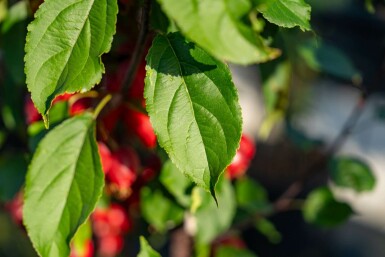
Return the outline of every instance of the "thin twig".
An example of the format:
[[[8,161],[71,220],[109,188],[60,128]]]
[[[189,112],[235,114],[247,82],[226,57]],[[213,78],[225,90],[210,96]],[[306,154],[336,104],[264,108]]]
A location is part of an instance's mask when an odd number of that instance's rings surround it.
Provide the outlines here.
[[[363,93],[357,101],[351,113],[347,119],[341,130],[339,134],[333,142],[323,154],[313,162],[309,165],[301,172],[302,176],[297,180],[291,184],[285,192],[275,201],[273,211],[277,212],[285,210],[302,190],[304,185],[311,176],[323,170],[319,168],[328,160],[328,159],[340,149],[348,137],[352,132],[363,112],[366,100],[366,94]]]
[[[125,98],[137,72],[138,67],[142,59],[144,52],[146,48],[146,44],[149,33],[149,20],[151,4],[151,0],[144,0],[141,10],[140,25],[140,29],[133,54],[128,68],[126,72],[122,81],[121,94]]]
[[[283,212],[298,209],[297,199],[296,198],[309,178],[322,170],[321,168],[325,163],[335,152],[339,150],[350,134],[360,118],[365,106],[366,99],[366,95],[362,94],[346,121],[339,134],[333,142],[327,149],[324,154],[323,154],[311,163],[303,168],[302,175],[299,179],[292,183],[287,189],[273,204],[272,208],[266,212],[262,213],[254,213],[247,218],[235,224],[231,228],[231,230],[242,230],[253,224],[258,219],[267,217],[279,212]]]

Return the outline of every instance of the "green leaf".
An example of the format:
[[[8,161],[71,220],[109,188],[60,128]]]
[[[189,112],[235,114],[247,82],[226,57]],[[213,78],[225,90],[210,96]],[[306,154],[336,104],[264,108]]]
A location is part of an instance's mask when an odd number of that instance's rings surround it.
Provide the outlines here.
[[[3,35],[1,40],[4,53],[3,57],[5,67],[7,72],[6,76],[9,75],[17,86],[23,89],[23,93],[25,89],[25,82],[24,65],[23,58],[25,53],[24,48],[25,43],[25,39],[27,32],[27,21],[20,21],[12,25]]]
[[[332,160],[330,167],[330,174],[333,181],[337,186],[351,188],[358,192],[370,191],[375,187],[376,180],[370,168],[366,163],[361,160],[355,158],[349,157],[337,157]]]
[[[37,252],[43,257],[55,256],[60,257],[69,255],[69,243],[80,225],[84,223],[95,207],[103,189],[104,175],[101,166],[95,135],[95,122],[91,113],[85,113],[67,120],[49,132],[40,143],[35,153],[27,175],[25,192],[24,221],[30,238]]]
[[[25,68],[28,88],[31,93],[33,101],[39,112],[46,118],[53,99],[64,92],[73,92],[90,90],[95,84],[99,83],[104,72],[104,66],[101,61],[101,55],[110,50],[113,35],[115,31],[116,18],[118,9],[116,0],[70,0],[64,1],[46,0],[39,8],[35,15],[35,20],[29,25],[26,45]]]
[[[20,189],[24,182],[24,178],[27,170],[27,160],[23,154],[14,154],[10,155],[6,154],[0,158],[0,201],[7,201],[12,199]]]
[[[1,114],[0,115],[5,127],[10,131],[17,131],[21,138],[24,137],[25,133],[24,129],[25,123],[25,115],[23,107],[24,103],[24,90],[21,86],[20,88],[11,77],[9,73],[5,77],[0,87],[0,93],[1,99],[0,110]],[[15,59],[17,55],[15,52]]]
[[[29,146],[29,147],[33,153],[34,152],[38,145],[41,139],[43,139],[46,134],[49,133],[50,130],[45,129],[44,122],[42,121],[37,121],[28,126]],[[60,101],[60,102],[55,103],[52,107],[49,113],[49,119],[51,123],[50,129],[52,130],[53,129],[64,120],[68,118],[69,116],[68,106],[68,102],[64,101]]]
[[[7,9],[7,0],[0,0],[0,23],[6,18],[8,10]]]
[[[150,25],[152,29],[158,31],[162,33],[166,33],[168,32],[172,22],[169,19],[164,13],[161,9],[160,5],[159,4],[156,0],[152,0],[152,3],[150,15]]]
[[[302,31],[311,30],[310,22],[310,17],[311,7],[303,0],[253,0],[257,5],[258,11],[262,13],[264,18],[270,22],[282,27],[291,28],[298,26]]]
[[[343,79],[349,80],[355,82],[359,82],[362,80],[362,76],[359,70],[357,70],[352,61],[343,51],[337,48],[330,44],[325,43],[321,41],[309,40],[303,44],[298,47],[298,53],[309,67],[314,70],[320,72],[326,73],[337,77]]]
[[[182,32],[190,39],[195,42],[201,47],[217,58],[228,61],[240,64],[248,64],[267,61],[275,58],[281,53],[276,49],[269,48],[261,37],[254,33],[253,29],[242,21],[243,17],[248,15],[252,7],[249,0],[239,0],[235,1],[223,0],[197,1],[193,0],[158,0],[167,15],[176,21]]]
[[[214,194],[214,188],[219,176],[232,160],[239,145],[242,123],[241,113],[236,89],[231,79],[231,75],[227,66],[213,58],[194,44],[186,42],[184,38],[178,33],[174,33],[167,36],[157,36],[154,41],[147,57],[147,69],[145,93],[147,108],[152,124],[157,135],[160,146],[164,148],[175,165],[195,183]]]
[[[283,102],[287,99],[283,99],[288,93],[290,82],[292,69],[290,63],[287,61],[282,61],[277,63],[271,62],[264,64],[260,66],[262,78],[263,78],[263,93],[265,105],[268,113],[272,113],[278,109],[282,110],[286,106],[280,106],[280,101]]]
[[[184,211],[183,209],[169,198],[159,189],[152,189],[149,187],[144,187],[141,191],[141,199],[140,201],[142,214],[145,220],[160,232],[164,232],[168,229],[170,229],[178,225],[183,221]]]
[[[323,187],[315,190],[307,197],[305,204],[303,208],[303,213],[304,219],[308,222],[319,226],[326,227],[332,227],[341,224],[349,218],[353,212],[351,208],[348,204],[336,201],[331,191],[327,187]]]
[[[191,195],[192,184],[190,180],[180,172],[176,166],[169,160],[163,165],[160,176],[160,181],[171,194],[175,197],[179,204],[183,205],[185,208],[191,204],[191,200],[190,193]]]
[[[76,253],[80,256],[84,256],[87,249],[87,242],[91,240],[92,240],[92,228],[91,223],[88,219],[88,221],[80,226],[74,237],[72,241],[72,246],[75,250]]]
[[[270,221],[266,219],[262,218],[259,218],[255,223],[255,228],[263,235],[272,243],[276,244],[280,242],[282,237],[280,232],[276,229],[275,225]]]
[[[264,211],[269,207],[269,203],[266,190],[261,186],[258,182],[246,177],[245,177],[236,181],[235,187],[236,191],[236,195],[238,206],[249,211],[254,213],[257,211]]]
[[[141,249],[137,257],[161,257],[161,255],[154,250],[153,249],[142,235],[140,238],[140,243]]]
[[[230,181],[223,177],[219,181],[217,186],[218,206],[216,204],[212,199],[208,193],[201,189],[200,191],[202,202],[198,209],[196,211],[194,215],[196,219],[197,223],[197,230],[196,239],[198,244],[203,244],[210,243],[218,235],[226,231],[230,226],[234,217],[236,209],[236,203],[234,191]]]
[[[216,257],[256,257],[256,255],[250,251],[246,249],[241,249],[229,246],[222,246],[217,249],[215,256]]]
[[[8,11],[1,28],[1,33],[5,33],[15,24],[26,19],[28,16],[28,10],[27,1],[20,1],[11,6],[11,7]]]

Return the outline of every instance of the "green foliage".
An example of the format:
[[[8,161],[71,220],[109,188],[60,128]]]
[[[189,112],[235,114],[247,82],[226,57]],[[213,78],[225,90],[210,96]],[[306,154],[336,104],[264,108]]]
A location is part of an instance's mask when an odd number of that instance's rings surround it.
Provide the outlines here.
[[[230,163],[238,148],[241,135],[241,127],[242,123],[237,91],[231,79],[231,75],[227,66],[213,58],[197,46],[188,42],[179,33],[174,33],[167,36],[157,36],[154,41],[147,57],[147,71],[145,93],[147,108],[152,124],[157,135],[159,144],[165,149],[177,167],[197,184],[215,195],[214,190],[219,176]]]
[[[296,26],[300,27],[303,31],[307,30],[311,30],[310,22],[310,17],[311,7],[303,0],[253,0],[257,7],[258,11],[262,13],[264,18],[265,18],[270,22],[275,24],[281,27],[292,28]]]
[[[87,249],[84,248],[88,245],[86,243],[90,240],[92,240],[92,227],[90,222],[88,221],[86,222],[80,226],[73,239],[71,243],[72,243],[72,245],[78,254],[81,256]]]
[[[298,52],[299,54],[310,68],[316,71],[326,73],[334,76],[339,78],[355,82],[359,82],[362,80],[361,76],[360,71],[355,68],[352,62],[346,54],[341,50],[331,45],[321,41],[310,40],[298,46]]]
[[[154,250],[152,248],[149,244],[144,237],[141,236],[140,238],[140,242],[141,248],[140,252],[137,257],[161,257],[161,255]]]
[[[141,196],[140,201],[142,214],[145,220],[150,224],[158,231],[164,233],[168,229],[172,228],[178,225],[183,221],[184,211],[181,207],[174,202],[168,197],[159,189],[153,189],[149,187],[144,187],[141,191]]]
[[[35,14],[35,19],[28,27],[25,62],[26,82],[36,107],[46,120],[46,125],[48,125],[47,115],[52,101],[56,96],[66,92],[87,91],[96,84],[100,82],[104,68],[100,56],[104,53],[108,52],[111,46],[112,37],[115,32],[116,16],[118,11],[117,1],[101,0],[94,0],[78,1],[74,0],[62,1],[46,0]]]
[[[255,228],[262,234],[272,243],[276,244],[280,242],[282,237],[280,232],[276,229],[275,225],[270,221],[266,219],[262,218],[259,218],[255,223]]]
[[[28,126],[29,144],[30,149],[34,152],[38,145],[41,139],[45,138],[44,137],[50,130],[45,129],[45,126],[43,121],[38,121]],[[68,103],[66,102],[58,102],[53,105],[49,113],[49,119],[51,124],[50,129],[52,129],[69,117],[68,107]]]
[[[218,235],[222,233],[228,229],[235,215],[236,203],[235,195],[231,183],[225,178],[221,178],[218,183],[217,189],[216,189],[218,201],[218,207],[207,192],[200,190],[201,205],[197,209],[194,215],[196,219],[197,225],[197,230],[196,239],[198,244],[205,244],[209,243]]]
[[[181,30],[187,37],[214,56],[219,59],[241,64],[247,64],[267,61],[275,58],[279,55],[279,51],[268,47],[262,37],[254,32],[250,26],[243,22],[243,18],[248,15],[251,10],[252,6],[249,0],[240,0],[236,1],[222,0],[201,1],[187,0],[158,0],[166,14],[170,17],[174,19]]]
[[[175,198],[181,206],[187,207],[191,205],[191,199],[190,195],[191,195],[192,184],[188,178],[182,174],[174,164],[169,160],[163,165],[161,172],[160,177],[159,176],[160,181],[163,185]]]
[[[222,246],[217,249],[215,256],[216,257],[256,257],[256,255],[248,250],[246,249],[241,249],[229,246]]]
[[[375,187],[376,180],[370,168],[366,163],[361,160],[355,158],[347,157],[336,157],[331,161],[330,168],[330,174],[333,181],[337,186],[343,187],[350,188],[358,192],[370,191]]]
[[[5,155],[0,158],[0,201],[4,201],[11,200],[20,189],[24,181],[24,177],[26,173],[27,169],[27,160],[24,155],[19,153],[20,154]]]
[[[332,227],[340,224],[345,221],[350,217],[353,212],[351,208],[348,204],[337,201],[334,197],[331,191],[327,187],[323,187],[315,190],[307,197],[305,204],[303,208],[303,215],[306,221],[313,224],[323,227]]]
[[[95,139],[95,122],[93,117],[89,112],[67,120],[49,132],[39,144],[29,168],[26,181],[24,212],[24,220],[28,233],[35,248],[42,257],[55,256],[69,256],[69,243],[79,226],[84,223],[89,215],[93,211],[102,191],[104,178],[97,146]]]
[[[244,209],[252,213],[265,211],[269,209],[269,203],[266,190],[261,186],[258,182],[246,177],[236,180],[235,188],[236,192],[237,203],[239,207]]]
[[[261,74],[264,82],[262,86],[265,104],[268,113],[271,114],[282,106],[279,106],[280,97],[285,94],[289,87],[290,83],[292,69],[290,63],[287,61],[283,61],[279,62],[272,62],[265,64],[261,65]]]
[[[8,32],[9,29],[15,24],[26,19],[28,16],[27,6],[27,2],[25,1],[20,1],[11,6],[11,8],[9,9],[1,27],[1,32],[4,33]]]

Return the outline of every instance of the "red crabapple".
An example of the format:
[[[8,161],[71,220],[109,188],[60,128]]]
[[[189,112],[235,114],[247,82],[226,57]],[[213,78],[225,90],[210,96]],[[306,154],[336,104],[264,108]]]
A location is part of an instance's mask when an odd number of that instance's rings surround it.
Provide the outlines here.
[[[237,150],[236,154],[231,163],[227,168],[226,171],[226,176],[231,179],[234,179],[243,176],[249,166],[251,161],[254,156],[255,152],[256,151],[255,146],[251,139],[244,135],[242,135],[240,144],[240,148]]]

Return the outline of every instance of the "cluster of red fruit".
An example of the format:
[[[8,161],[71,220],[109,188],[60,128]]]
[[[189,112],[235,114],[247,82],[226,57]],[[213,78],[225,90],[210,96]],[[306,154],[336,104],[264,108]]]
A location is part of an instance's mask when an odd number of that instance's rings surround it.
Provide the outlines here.
[[[97,207],[91,218],[92,227],[98,256],[109,257],[115,256],[122,251],[124,244],[124,237],[133,227],[132,217],[139,214],[139,196],[140,188],[154,178],[161,168],[160,160],[154,152],[157,142],[149,118],[144,111],[145,103],[143,97],[145,67],[143,62],[138,69],[137,74],[128,92],[128,97],[117,106],[109,108],[102,112],[98,121],[98,145],[102,166],[105,176],[105,192],[103,204]],[[67,103],[69,116],[73,116],[93,109],[99,100],[98,93],[93,92],[84,94],[66,94],[56,97],[52,104],[53,108],[58,102]],[[113,94],[120,90],[123,73],[127,65],[123,63],[116,73],[107,75],[105,87],[97,91]],[[35,108],[29,96],[24,105],[27,126],[42,120],[41,117]],[[94,246],[92,238],[86,241],[81,249],[77,249],[72,245],[71,257],[90,257],[94,255]],[[22,196],[18,195],[9,205],[9,210],[16,222],[22,225]],[[134,149],[139,149],[141,152],[140,156]]]
[[[105,176],[105,202],[99,206],[91,216],[92,227],[98,256],[109,257],[115,256],[122,251],[124,244],[124,235],[133,229],[133,217],[140,216],[139,203],[140,188],[155,177],[161,167],[161,162],[153,150],[157,145],[156,137],[152,128],[149,118],[145,112],[145,102],[143,98],[145,68],[144,60],[139,67],[136,76],[129,89],[126,99],[112,108],[107,108],[102,112],[98,121],[98,145],[102,166]],[[104,86],[97,91],[102,93],[93,92],[85,94],[65,94],[57,97],[53,102],[53,106],[60,102],[68,104],[69,116],[74,116],[90,109],[92,110],[100,99],[97,95],[108,93],[113,94],[121,92],[121,85],[128,63],[124,63],[112,74],[107,74]],[[240,147],[226,172],[228,178],[233,179],[243,176],[248,168],[255,153],[255,145],[251,139],[244,135],[241,139]],[[22,195],[20,194],[7,206],[16,222],[22,225]],[[35,108],[30,98],[25,100],[25,115],[27,125],[40,121],[41,117]],[[91,238],[85,242],[81,250],[72,248],[71,257],[90,257],[94,255],[94,248],[93,239]]]

